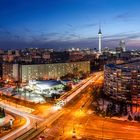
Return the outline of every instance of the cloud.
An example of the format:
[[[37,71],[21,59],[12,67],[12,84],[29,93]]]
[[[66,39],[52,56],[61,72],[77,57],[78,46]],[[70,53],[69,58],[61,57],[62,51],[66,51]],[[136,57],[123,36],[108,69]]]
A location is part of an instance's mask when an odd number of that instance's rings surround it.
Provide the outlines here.
[[[82,37],[82,34],[79,34],[75,32],[77,31],[70,32],[72,31],[65,31],[61,33],[53,32],[46,33],[40,32],[40,34],[34,35],[32,35],[30,34],[23,38],[22,36],[16,34],[14,35],[12,34],[8,31],[4,30],[5,34],[10,34],[10,37],[6,38],[1,38],[0,41],[0,48],[18,48],[18,50],[20,45],[20,48],[35,47],[46,48],[62,48],[77,47],[86,48],[88,47],[93,48],[98,47],[98,36],[96,37]],[[107,47],[114,48],[118,46],[120,40],[123,39],[125,40],[127,45],[131,47],[131,46],[135,47],[133,46],[139,47],[138,44],[140,44],[140,38],[139,36],[140,32],[135,32],[129,31],[131,32],[124,32],[116,34],[110,35],[103,35],[103,40],[102,42],[104,47]],[[94,27],[94,24],[93,25]]]
[[[24,30],[25,32],[30,33],[32,31],[30,29],[26,28],[24,28]]]
[[[51,36],[56,36],[60,34],[61,33],[54,32],[50,32],[52,33],[47,33],[44,35]]]
[[[115,17],[119,19],[124,19],[129,17],[129,14],[127,13],[123,13],[118,15]]]
[[[94,27],[98,25],[97,23],[90,23],[92,24],[87,24],[83,26],[85,27]]]
[[[19,40],[20,38],[20,36],[18,35],[13,36],[15,37],[15,39]]]
[[[72,28],[74,26],[71,24],[67,24],[68,27]]]
[[[136,39],[140,38],[140,32],[133,32],[129,31],[131,32],[124,32],[112,35],[105,35],[102,37],[106,40],[119,39],[126,39],[127,40]]]
[[[45,41],[37,38],[32,38],[32,41],[24,41],[20,39],[21,40],[6,40],[4,41],[0,40],[0,48],[5,48],[9,49],[13,48],[13,49],[17,48],[18,49],[23,48],[34,47],[43,48],[47,48],[64,49],[73,47],[86,48],[98,48],[98,38],[87,38],[75,39],[75,40],[68,37],[66,38],[68,39],[64,40],[57,39],[51,40],[49,39]],[[118,46],[120,39],[115,39],[111,38],[113,39],[107,40],[103,39],[102,44],[103,48],[104,47],[114,48]],[[136,47],[139,48],[140,40],[133,40],[135,39],[126,41],[127,47],[132,48],[132,47]]]
[[[0,26],[0,34],[6,36],[10,36],[11,34],[11,32],[4,28],[5,27]]]
[[[128,32],[124,33],[126,32],[123,33],[115,34],[111,36],[112,35],[108,36],[106,35],[103,39],[105,45],[107,46],[111,46],[111,48],[116,47],[117,47],[121,39],[122,41],[122,39],[125,40],[127,48],[132,49],[140,49],[140,32]]]
[[[122,21],[129,21],[133,19],[131,18],[135,16],[130,15],[130,13],[124,12],[126,13],[122,13],[115,16],[114,19]]]

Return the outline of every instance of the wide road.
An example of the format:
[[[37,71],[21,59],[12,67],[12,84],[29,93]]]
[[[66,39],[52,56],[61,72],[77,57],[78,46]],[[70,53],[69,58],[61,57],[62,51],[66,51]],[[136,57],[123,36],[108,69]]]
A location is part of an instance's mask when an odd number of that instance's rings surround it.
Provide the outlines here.
[[[6,110],[18,115],[24,117],[26,121],[25,125],[11,132],[5,136],[1,138],[0,139],[3,140],[12,140],[18,137],[24,133],[28,131],[34,129],[32,128],[36,129],[36,124],[37,122],[39,128],[42,130],[43,127],[47,125],[52,123],[64,113],[66,111],[61,111],[61,112],[56,110],[54,111],[52,107],[51,107],[46,110],[45,108],[41,108],[41,110],[45,113],[36,115],[31,114],[31,110],[25,107],[16,106],[16,108],[14,104],[15,103],[7,103],[2,100],[0,102],[0,105],[4,107]],[[95,74],[84,80],[70,92],[64,96],[63,95],[62,100],[66,100],[68,104],[69,100],[70,101],[77,95],[86,87],[93,81],[91,80],[98,78],[101,74],[101,72],[99,72]],[[27,135],[29,134],[28,132]],[[45,122],[44,120],[45,118]],[[48,117],[49,116],[51,117]]]
[[[79,97],[81,96],[81,92],[83,91],[91,85],[95,80],[100,78],[102,74],[102,72],[97,72],[97,73],[91,76],[82,82],[80,87],[77,87],[79,88],[75,91],[72,90],[71,94],[65,98],[61,99],[64,101],[64,100],[66,101],[66,105],[68,104],[72,104],[69,102],[73,102],[75,98]],[[55,110],[52,115],[51,115],[45,119],[45,121],[39,125],[37,131],[34,132],[30,134],[28,133],[24,135],[27,136],[26,139],[26,140],[30,139],[34,139],[35,136],[39,134],[37,133],[39,133],[46,128],[46,126],[48,127],[49,126],[53,123],[58,119],[59,119],[59,117],[63,116],[63,115],[66,111],[66,110],[62,108],[59,112],[59,110]],[[55,109],[55,105],[52,109],[54,108]],[[87,82],[84,82],[85,81]],[[25,137],[24,138],[25,140]]]
[[[92,101],[91,94],[93,86],[97,84],[97,82],[101,82],[103,78],[102,75],[102,73],[97,73],[97,75],[94,75],[92,80],[91,80],[89,85],[84,87],[80,92],[77,96],[70,101],[69,102],[62,110],[63,112],[63,114],[58,121],[56,121],[54,122],[54,126],[46,129],[37,137],[37,139],[41,136],[43,135],[46,139],[62,138],[65,139],[71,137],[72,135],[73,130],[75,125],[75,121],[77,122],[76,118],[79,117],[83,116],[85,114],[83,110],[83,108],[85,108],[90,105]]]
[[[5,109],[6,110],[14,114],[22,117],[26,120],[24,125],[21,127],[13,131],[6,135],[1,138],[0,139],[1,140],[12,140],[19,136],[23,133],[29,130],[30,128],[35,126],[35,122],[42,122],[43,120],[43,118],[37,116],[26,112],[20,110],[20,108],[16,108],[13,106],[6,104],[2,101],[0,101],[0,106],[4,107]]]
[[[139,123],[124,121],[117,120],[109,118],[105,118],[95,115],[92,109],[91,108],[92,104],[91,91],[97,89],[99,84],[101,84],[102,78],[104,77],[100,77],[95,81],[93,85],[87,88],[83,93],[68,104],[63,110],[63,114],[57,121],[53,123],[53,125],[47,128],[37,137],[36,136],[36,140],[39,139],[40,136],[44,136],[46,140],[68,140],[76,138],[74,139],[82,139],[87,140],[85,139],[92,140],[120,140],[140,140],[140,125]],[[92,86],[96,84],[96,87]]]

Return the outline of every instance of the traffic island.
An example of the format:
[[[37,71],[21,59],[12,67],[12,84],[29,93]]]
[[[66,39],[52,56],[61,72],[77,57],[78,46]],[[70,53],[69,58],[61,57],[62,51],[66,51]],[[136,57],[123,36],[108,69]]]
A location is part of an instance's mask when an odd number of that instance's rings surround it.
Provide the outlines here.
[[[25,119],[20,117],[20,116],[11,115],[7,113],[5,113],[5,117],[4,118],[0,118],[0,139],[4,136],[18,128],[25,124]]]

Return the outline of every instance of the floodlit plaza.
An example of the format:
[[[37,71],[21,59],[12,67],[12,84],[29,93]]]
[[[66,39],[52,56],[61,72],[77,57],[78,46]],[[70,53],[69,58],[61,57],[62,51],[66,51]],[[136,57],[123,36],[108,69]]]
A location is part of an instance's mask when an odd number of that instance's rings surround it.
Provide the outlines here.
[[[12,96],[19,99],[24,100],[31,102],[38,103],[44,103],[46,102],[46,98],[50,98],[54,95],[62,95],[64,93],[64,89],[67,83],[68,82],[62,81],[52,80],[38,81],[32,80],[34,81],[29,81],[29,83],[25,86],[18,88],[15,89],[11,87],[9,88],[4,88],[0,89],[0,90],[4,95],[8,96]]]

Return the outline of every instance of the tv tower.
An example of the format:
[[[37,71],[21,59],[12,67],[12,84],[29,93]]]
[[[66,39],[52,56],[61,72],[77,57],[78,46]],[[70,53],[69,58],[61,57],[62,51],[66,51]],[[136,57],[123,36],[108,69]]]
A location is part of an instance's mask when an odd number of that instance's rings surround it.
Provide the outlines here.
[[[100,26],[99,28],[99,33],[98,31],[99,41],[99,53],[103,52],[100,50],[102,49],[101,46],[102,34]]]

